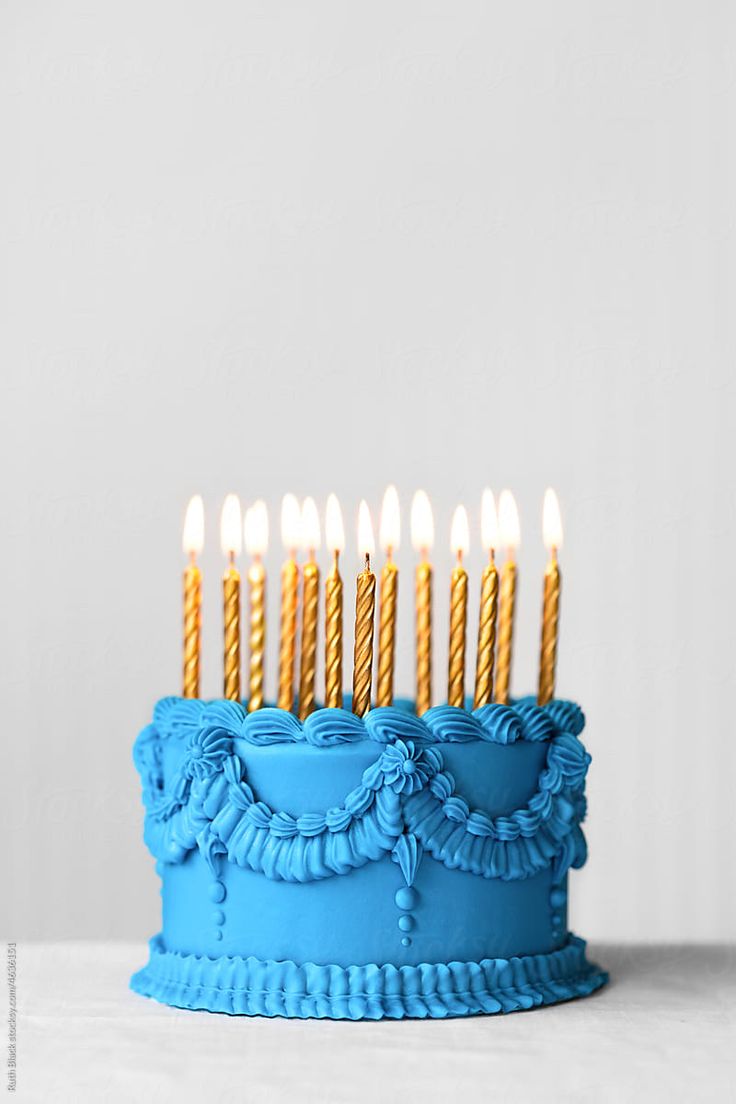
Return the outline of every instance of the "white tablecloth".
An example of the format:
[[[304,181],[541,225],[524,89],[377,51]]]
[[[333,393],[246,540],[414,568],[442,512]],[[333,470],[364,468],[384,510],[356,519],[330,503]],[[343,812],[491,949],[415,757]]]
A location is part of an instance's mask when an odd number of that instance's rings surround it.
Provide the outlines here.
[[[674,947],[590,948],[592,958],[611,971],[612,983],[594,997],[532,1012],[462,1020],[356,1023],[238,1018],[172,1009],[133,994],[127,987],[130,974],[144,963],[147,950],[143,944],[19,944],[17,963],[18,1031],[18,1099],[52,1103],[117,1101],[288,1102],[411,1104],[424,1102],[533,1101],[736,1101],[736,948]]]

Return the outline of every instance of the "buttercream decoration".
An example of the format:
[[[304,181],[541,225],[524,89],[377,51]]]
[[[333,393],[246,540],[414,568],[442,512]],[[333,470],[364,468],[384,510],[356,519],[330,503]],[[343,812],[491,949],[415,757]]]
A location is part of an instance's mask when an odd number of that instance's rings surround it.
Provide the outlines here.
[[[266,961],[236,956],[205,957],[167,950],[162,935],[150,941],[150,959],[147,966],[132,977],[131,986],[136,992],[179,1007],[235,1014],[298,1017],[328,1017],[348,1020],[461,1015],[508,1012],[549,1004],[589,994],[606,983],[608,975],[586,959],[584,940],[572,936],[562,948],[543,954],[465,962],[398,966],[373,964],[344,968],[339,965]]]
[[[303,727],[299,721],[292,713],[272,707],[265,707],[254,713],[243,714],[239,734],[241,738],[254,745],[264,745],[303,740]]]
[[[423,847],[413,833],[404,833],[399,838],[391,854],[392,860],[399,864],[407,886],[412,887],[423,853]]]
[[[221,858],[225,853],[225,849],[221,842],[215,837],[211,831],[209,823],[200,832],[197,836],[196,841],[200,853],[204,859],[212,876],[217,879],[219,876],[220,870],[219,863]]]
[[[416,747],[412,741],[397,740],[394,744],[387,746],[373,767],[368,770],[364,776],[364,783],[373,789],[384,783],[397,793],[413,794],[417,792],[441,769],[442,761],[438,752],[431,748],[422,749]],[[366,782],[366,774],[370,778]]]
[[[547,756],[535,792],[524,807],[497,818],[469,806],[443,762],[431,720],[410,718],[426,732],[426,740],[394,739],[384,727],[379,736],[388,741],[340,806],[293,817],[258,801],[246,779],[239,757],[224,750],[267,710],[247,716],[239,703],[218,702],[204,708],[195,700],[168,699],[154,711],[158,722],[142,730],[133,754],[141,776],[146,807],[145,840],[156,859],[177,864],[201,841],[216,856],[220,849],[202,833],[206,828],[225,850],[229,861],[286,881],[308,881],[343,874],[392,852],[402,834],[411,833],[434,860],[486,878],[523,879],[551,866],[556,880],[585,860],[585,842],[579,826],[585,814],[584,783],[590,758],[576,736],[555,726],[555,716],[575,726],[583,722],[582,713],[568,702],[541,709],[523,702],[514,707],[489,706],[466,719],[480,738],[513,743],[508,718],[515,715],[519,740],[546,738]],[[271,710],[276,716],[252,742],[271,742],[277,724],[283,741],[310,740],[316,747],[361,737],[371,738],[370,724],[341,710],[319,710],[303,725],[282,711]],[[166,789],[163,783],[162,746],[166,739],[186,740],[184,751],[199,743],[212,748],[213,759],[203,768],[176,769]],[[397,724],[409,715],[396,710]],[[447,738],[445,721],[436,727]]]
[[[400,910],[408,911],[416,907],[419,899],[417,891],[412,887],[405,886],[396,891],[395,898],[395,903]]]
[[[400,915],[397,922],[399,929],[403,932],[409,932],[413,930],[415,926],[415,919],[411,914],[405,913]]]
[[[188,778],[204,779],[218,771],[231,752],[232,744],[232,738],[225,730],[219,727],[204,727],[193,733],[189,740],[183,765],[183,771]]]

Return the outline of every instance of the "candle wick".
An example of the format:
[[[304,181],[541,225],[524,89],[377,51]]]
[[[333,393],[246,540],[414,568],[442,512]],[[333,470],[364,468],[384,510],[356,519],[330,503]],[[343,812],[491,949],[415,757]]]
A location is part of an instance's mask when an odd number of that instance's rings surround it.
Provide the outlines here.
[[[489,547],[489,563],[492,567],[495,562],[495,551],[493,547]]]
[[[235,552],[231,549],[228,554],[229,563],[232,568],[235,564]]]
[[[458,548],[456,553],[457,557],[457,564],[462,567],[463,558],[463,554],[462,549]]]
[[[196,553],[194,549],[189,550],[189,562],[193,567],[196,563]]]
[[[557,547],[553,545],[550,550],[550,558],[552,563],[555,564],[557,563]]]
[[[367,551],[365,554],[365,570],[366,572],[370,572],[370,555]]]

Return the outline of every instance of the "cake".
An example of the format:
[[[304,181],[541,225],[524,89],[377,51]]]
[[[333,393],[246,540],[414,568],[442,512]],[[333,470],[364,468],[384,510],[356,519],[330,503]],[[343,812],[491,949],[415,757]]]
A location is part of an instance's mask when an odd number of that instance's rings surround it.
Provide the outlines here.
[[[142,779],[146,843],[156,860],[163,905],[163,930],[151,940],[149,963],[131,979],[134,991],[177,1007],[247,1015],[360,1019],[460,1016],[527,1009],[590,994],[605,983],[608,975],[586,958],[585,942],[567,930],[568,871],[585,863],[585,779],[590,759],[580,739],[585,720],[579,706],[559,699],[538,707],[536,697],[466,709],[441,705],[417,717],[411,703],[402,701],[357,716],[348,709],[317,708],[302,722],[290,711],[268,707],[250,713],[238,702],[169,697],[161,700],[135,745],[134,759]]]

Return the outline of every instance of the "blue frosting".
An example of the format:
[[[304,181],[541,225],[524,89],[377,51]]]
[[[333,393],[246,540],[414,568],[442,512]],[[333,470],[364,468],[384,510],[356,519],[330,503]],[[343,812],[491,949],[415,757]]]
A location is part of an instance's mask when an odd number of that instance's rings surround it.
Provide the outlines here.
[[[391,964],[343,966],[257,960],[253,957],[227,956],[212,958],[168,951],[160,935],[152,939],[149,965],[132,977],[131,986],[135,991],[178,1007],[236,1014],[303,1018],[364,1019],[438,1018],[525,1010],[590,994],[607,982],[607,975],[585,958],[585,943],[572,936],[563,948],[546,954],[398,967]]]
[[[227,1011],[260,1012],[248,979],[258,974],[274,992],[266,1003],[277,1007],[284,977],[304,977],[304,972],[367,970],[366,977],[384,978],[383,970],[420,972],[400,975],[415,989],[427,971],[441,968],[447,993],[463,1001],[465,977],[485,977],[488,1005],[467,1010],[494,1011],[498,987],[487,964],[502,960],[540,963],[564,949],[585,959],[580,941],[566,942],[566,874],[587,858],[580,825],[585,813],[584,785],[590,759],[578,737],[584,726],[583,712],[571,702],[555,701],[543,709],[530,699],[468,711],[440,705],[417,719],[406,702],[371,711],[364,720],[343,709],[317,709],[303,724],[289,712],[269,707],[250,714],[238,703],[166,698],[155,707],[153,723],[141,732],[134,750],[146,807],[145,838],[163,878],[164,930],[147,969],[137,976],[139,990],[188,1007],[214,1007],[193,994],[188,970],[235,971],[241,979]],[[300,1007],[333,1009],[269,1014],[357,1016],[305,986]],[[374,994],[381,1015],[457,1014],[452,1003],[440,1014],[428,989],[423,1011],[393,1011]],[[580,972],[567,955],[565,969],[573,991]],[[554,998],[541,974],[538,1004]],[[586,979],[605,976],[585,965]]]

